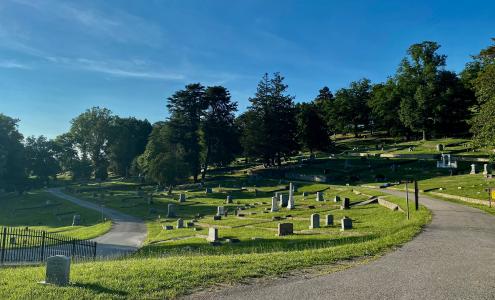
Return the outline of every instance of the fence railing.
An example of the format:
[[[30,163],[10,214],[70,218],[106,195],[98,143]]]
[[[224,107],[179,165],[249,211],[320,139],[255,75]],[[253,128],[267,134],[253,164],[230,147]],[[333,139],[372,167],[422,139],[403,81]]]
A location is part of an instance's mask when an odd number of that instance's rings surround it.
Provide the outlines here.
[[[62,235],[39,230],[32,230],[27,228],[3,227],[0,232],[0,264],[30,263],[43,262],[49,257],[55,255],[63,255],[71,257],[74,260],[81,260],[94,259],[96,255],[97,242],[81,240]]]

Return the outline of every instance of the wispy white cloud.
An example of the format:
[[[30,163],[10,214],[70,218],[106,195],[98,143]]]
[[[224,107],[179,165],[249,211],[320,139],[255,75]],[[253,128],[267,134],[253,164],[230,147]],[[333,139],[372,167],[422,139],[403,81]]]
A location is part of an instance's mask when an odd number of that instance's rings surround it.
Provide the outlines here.
[[[12,60],[2,60],[4,61],[0,61],[0,68],[13,69],[19,69],[28,70],[33,68],[30,65],[22,63]]]

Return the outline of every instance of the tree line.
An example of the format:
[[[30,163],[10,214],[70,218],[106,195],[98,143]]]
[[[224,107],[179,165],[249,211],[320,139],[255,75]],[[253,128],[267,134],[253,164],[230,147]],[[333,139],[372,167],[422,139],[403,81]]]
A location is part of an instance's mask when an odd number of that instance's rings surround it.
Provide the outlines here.
[[[495,46],[488,47],[475,56],[459,74],[445,69],[447,57],[439,53],[440,45],[430,40],[410,46],[395,73],[384,82],[374,84],[365,78],[353,82],[333,94],[328,87],[323,87],[312,101],[297,104],[281,74],[264,75],[258,83],[255,95],[249,99],[250,104],[246,111],[238,114],[237,104],[224,86],[205,87],[199,83],[189,84],[166,99],[166,107],[169,113],[166,120],[151,124],[146,120],[119,117],[106,108],[94,107],[72,119],[70,131],[50,140],[43,136],[24,138],[17,128],[19,120],[0,114],[0,189],[21,191],[33,183],[45,185],[60,172],[67,172],[76,180],[86,180],[92,177],[101,180],[107,179],[109,172],[121,177],[136,176],[167,186],[172,186],[190,177],[196,182],[204,179],[209,168],[229,166],[238,156],[258,161],[268,166],[279,166],[286,157],[300,151],[333,151],[331,135],[352,133],[357,137],[364,133],[371,134],[378,131],[387,136],[422,139],[451,136],[472,136],[475,145],[495,147]]]

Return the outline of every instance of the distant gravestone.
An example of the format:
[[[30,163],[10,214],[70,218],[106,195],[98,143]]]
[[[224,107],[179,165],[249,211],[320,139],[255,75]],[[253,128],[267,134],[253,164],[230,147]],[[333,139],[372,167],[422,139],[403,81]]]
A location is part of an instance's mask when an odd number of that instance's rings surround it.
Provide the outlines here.
[[[73,216],[73,219],[72,226],[79,226],[80,224],[81,219],[80,215],[77,214]]]
[[[206,188],[205,191],[206,194],[211,194],[212,193],[212,189],[210,188]]]
[[[271,212],[275,212],[279,211],[278,205],[276,197],[272,197],[271,209],[270,210]]]
[[[308,196],[308,192],[303,192],[302,195],[303,197],[307,197]]]
[[[476,165],[475,164],[471,164],[471,169],[470,174],[476,174]]]
[[[334,219],[333,215],[326,215],[326,222],[325,222],[327,226],[333,226],[334,224]]]
[[[279,206],[282,207],[287,207],[288,203],[288,195],[280,194],[279,197]]]
[[[210,227],[208,233],[207,241],[212,242],[217,242],[218,240],[218,228]]]
[[[278,236],[284,236],[293,234],[293,224],[291,223],[279,223],[278,226]]]
[[[278,199],[280,199],[280,195],[283,193],[280,192],[275,192],[274,196]]]
[[[344,198],[343,203],[342,201],[341,209],[346,210],[350,208],[350,199],[348,198]]]
[[[317,192],[316,195],[316,201],[324,201],[323,193],[321,192]]]
[[[166,230],[173,230],[173,226],[171,225],[163,225],[163,229]]]
[[[483,167],[484,167],[483,174],[485,176],[487,176],[489,172],[488,169],[488,164],[484,164]]]
[[[169,218],[174,217],[176,216],[175,211],[175,205],[173,204],[168,204],[167,209],[168,207],[167,216]]]
[[[220,215],[214,215],[213,217],[213,221],[214,220],[216,221],[221,220],[222,216]]]
[[[287,209],[289,209],[290,210],[295,208],[294,190],[294,186],[292,182],[291,182],[289,186],[289,196],[288,200]]]
[[[318,214],[312,214],[310,217],[310,224],[309,228],[312,229],[316,228],[320,228],[320,215]]]
[[[233,202],[233,197],[231,195],[227,195],[226,202],[228,204],[234,203]]]
[[[48,284],[52,284],[60,286],[65,286],[69,284],[70,274],[70,265],[71,261],[69,257],[61,255],[52,256],[47,258],[46,269],[45,281],[44,283]]]
[[[436,146],[436,150],[439,151],[439,152],[444,150],[444,145],[442,144],[437,144]]]
[[[184,228],[184,220],[181,218],[180,217],[177,221],[177,225],[176,227],[177,229]]]
[[[341,196],[336,195],[334,198],[334,202],[339,202],[341,200],[340,197]]]
[[[340,230],[345,230],[352,229],[352,220],[349,218],[345,216],[341,219],[341,223],[342,229]]]
[[[221,216],[225,214],[225,210],[224,206],[218,206],[217,209],[217,214],[215,215],[220,216]]]
[[[181,193],[179,196],[179,201],[177,202],[181,203],[186,202],[186,195],[185,193]]]

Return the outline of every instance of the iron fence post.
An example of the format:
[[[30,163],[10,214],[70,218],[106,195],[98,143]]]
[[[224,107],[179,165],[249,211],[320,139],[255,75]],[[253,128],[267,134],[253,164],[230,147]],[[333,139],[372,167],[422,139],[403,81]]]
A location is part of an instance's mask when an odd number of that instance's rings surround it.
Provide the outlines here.
[[[2,264],[4,263],[6,247],[6,241],[7,229],[5,226],[3,229],[2,243],[1,246],[1,251],[0,264]]]
[[[42,232],[42,236],[41,253],[41,261],[44,261],[45,251],[45,244],[46,232],[44,231]]]

